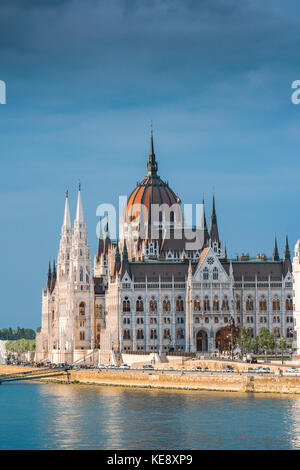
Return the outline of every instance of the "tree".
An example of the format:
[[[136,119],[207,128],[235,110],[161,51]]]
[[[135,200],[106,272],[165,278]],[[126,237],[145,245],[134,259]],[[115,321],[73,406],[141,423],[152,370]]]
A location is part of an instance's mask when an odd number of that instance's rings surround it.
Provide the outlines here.
[[[281,351],[281,359],[283,365],[283,350],[287,348],[288,346],[286,339],[284,337],[280,337],[280,338],[277,344],[278,349]]]
[[[239,347],[247,352],[252,352],[254,349],[254,343],[253,339],[248,333],[246,327],[243,326],[237,339],[237,344]]]
[[[262,328],[259,333],[259,334],[256,339],[257,346],[262,349],[265,350],[274,350],[276,342],[275,341],[275,337],[274,332],[270,332],[267,328]]]

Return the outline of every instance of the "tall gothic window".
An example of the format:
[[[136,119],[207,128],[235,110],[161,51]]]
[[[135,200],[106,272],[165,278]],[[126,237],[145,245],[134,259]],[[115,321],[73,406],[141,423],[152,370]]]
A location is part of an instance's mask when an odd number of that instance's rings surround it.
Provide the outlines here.
[[[226,297],[225,295],[222,301],[222,310],[225,311],[229,311],[229,307],[227,295]]]
[[[253,311],[254,308],[253,299],[251,296],[248,296],[246,302],[246,310],[249,311]]]
[[[280,301],[277,295],[275,295],[275,298],[274,296],[272,304],[273,308],[273,311],[279,311],[280,309]]]
[[[179,296],[176,301],[176,311],[179,312],[183,312],[184,310],[183,301],[181,297],[182,296]]]
[[[79,307],[79,315],[85,315],[85,304],[84,302],[80,302]]]
[[[154,298],[153,296],[149,303],[149,308],[150,312],[156,312],[157,310],[157,302]]]
[[[81,266],[80,271],[80,282],[83,282],[83,269]]]
[[[143,301],[141,297],[138,297],[137,301],[136,302],[136,311],[141,312],[145,311],[144,310]]]
[[[124,297],[126,298],[123,301],[123,312],[130,312],[130,300],[129,302],[128,297]]]
[[[208,280],[209,278],[209,271],[207,267],[206,266],[203,270],[203,280]]]
[[[291,296],[287,296],[286,301],[286,310],[290,311],[293,310],[293,302]]]
[[[169,312],[170,310],[170,302],[167,297],[163,300],[163,312]]]
[[[267,302],[264,296],[262,296],[259,301],[259,308],[260,312],[268,311],[267,310]]]
[[[213,270],[213,280],[218,280],[219,275],[218,270],[218,269],[216,266]]]
[[[200,301],[199,297],[196,297],[194,301],[194,311],[196,312],[200,311]]]
[[[124,329],[123,334],[123,338],[124,340],[129,339],[130,339],[130,330],[128,329]]]
[[[219,311],[219,301],[218,296],[215,296],[213,300],[213,311]]]
[[[205,312],[210,311],[210,304],[208,296],[205,296],[203,304],[203,308]]]

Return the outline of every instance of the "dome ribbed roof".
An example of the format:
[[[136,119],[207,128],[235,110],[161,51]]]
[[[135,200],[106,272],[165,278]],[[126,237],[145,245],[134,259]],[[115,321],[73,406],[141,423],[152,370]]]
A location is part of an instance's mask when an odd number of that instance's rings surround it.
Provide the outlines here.
[[[143,222],[149,223],[151,219],[151,205],[154,204],[160,205],[164,204],[169,207],[173,206],[172,208],[175,220],[181,220],[182,213],[178,198],[172,189],[157,174],[158,165],[155,157],[152,131],[151,134],[151,138],[149,158],[147,164],[148,175],[139,183],[129,196],[125,212],[125,222],[128,224],[135,223],[139,224]]]

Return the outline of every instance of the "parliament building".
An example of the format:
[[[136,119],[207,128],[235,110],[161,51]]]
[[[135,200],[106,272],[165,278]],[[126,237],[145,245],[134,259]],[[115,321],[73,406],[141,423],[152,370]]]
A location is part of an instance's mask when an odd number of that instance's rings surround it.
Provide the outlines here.
[[[42,330],[37,336],[36,359],[54,362],[106,362],[117,355],[136,352],[140,354],[178,352],[192,353],[218,352],[218,332],[232,321],[238,327],[245,326],[250,336],[255,337],[263,327],[274,331],[277,337],[293,338],[293,298],[291,257],[287,237],[282,258],[275,240],[272,258],[260,253],[253,260],[247,254],[233,259],[228,259],[219,234],[215,200],[214,196],[209,230],[203,201],[200,222],[196,227],[186,227],[180,198],[158,174],[158,165],[154,150],[153,136],[151,131],[150,151],[147,163],[147,175],[134,189],[128,198],[123,217],[122,235],[116,240],[111,240],[108,223],[104,226],[100,223],[98,243],[93,265],[88,240],[80,186],[78,193],[76,216],[72,227],[67,193],[57,263],[49,266],[46,284],[42,294]]]

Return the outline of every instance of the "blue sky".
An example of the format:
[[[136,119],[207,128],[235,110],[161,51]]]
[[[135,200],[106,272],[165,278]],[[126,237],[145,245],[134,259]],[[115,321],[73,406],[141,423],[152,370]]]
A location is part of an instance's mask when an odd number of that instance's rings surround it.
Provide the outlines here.
[[[1,220],[0,242],[2,250],[0,327],[36,327],[40,325],[41,292],[45,282],[48,264],[57,254],[64,204],[65,189],[69,189],[72,214],[74,219],[77,186],[80,179],[92,255],[96,248],[96,206],[101,203],[117,203],[119,194],[129,194],[138,180],[143,179],[149,145],[150,120],[153,120],[156,155],[159,163],[159,174],[186,203],[200,203],[204,192],[207,213],[210,217],[213,190],[215,194],[220,234],[230,257],[248,251],[253,257],[259,252],[272,253],[275,233],[282,253],[285,234],[289,235],[291,249],[300,235],[300,224],[298,215],[300,170],[300,107],[291,103],[291,83],[300,77],[299,45],[300,37],[300,7],[298,1],[220,0],[117,0],[105,1],[87,0],[1,1],[0,7],[0,78],[7,84],[7,105],[0,105],[1,173],[0,198]]]

